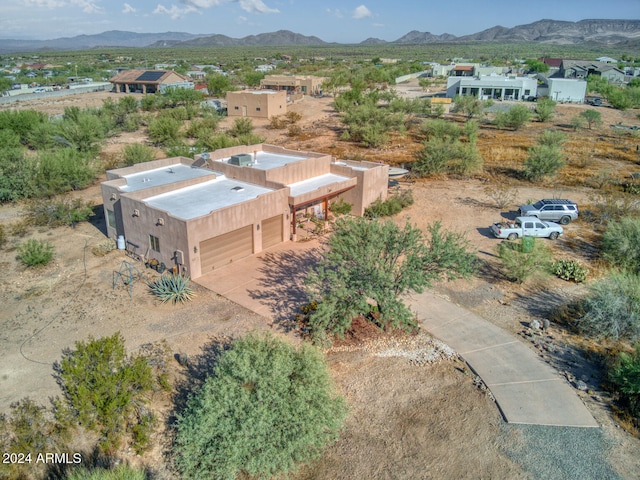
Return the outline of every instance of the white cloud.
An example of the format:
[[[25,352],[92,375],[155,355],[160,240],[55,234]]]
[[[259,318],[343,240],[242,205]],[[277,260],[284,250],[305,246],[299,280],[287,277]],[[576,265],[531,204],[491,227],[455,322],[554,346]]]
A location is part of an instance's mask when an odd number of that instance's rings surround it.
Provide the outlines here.
[[[85,0],[71,0],[70,3],[78,6],[82,8],[83,12],[88,13],[95,13],[100,14],[105,13],[105,9],[95,4],[94,2]]]
[[[238,3],[241,9],[249,13],[257,13],[262,14],[273,13],[277,13],[280,11],[269,7],[261,0],[180,0],[180,3],[200,9],[205,9],[219,6],[228,3]]]
[[[238,16],[236,19],[237,23],[242,24],[247,22],[247,17],[242,16]]]
[[[50,9],[62,7],[66,5],[66,1],[52,0],[25,0],[24,4],[27,7],[31,7],[46,8]]]
[[[378,23],[373,23],[372,26],[378,28],[384,27],[384,24]]]
[[[122,13],[127,14],[132,13],[136,13],[137,11],[137,9],[133,7],[129,4],[128,3],[124,3]]]
[[[335,9],[327,8],[326,11],[328,14],[334,16],[338,18],[343,18],[344,16],[341,10],[339,9]]]
[[[353,15],[352,15],[354,19],[361,19],[365,18],[370,17],[372,16],[372,12],[364,5],[360,5],[353,11]]]
[[[163,4],[158,4],[153,13],[156,14],[165,14],[174,20],[182,18],[185,15],[191,13],[198,12],[198,10],[192,6],[188,6],[185,8],[180,8],[175,5],[171,5],[171,8],[166,8]]]

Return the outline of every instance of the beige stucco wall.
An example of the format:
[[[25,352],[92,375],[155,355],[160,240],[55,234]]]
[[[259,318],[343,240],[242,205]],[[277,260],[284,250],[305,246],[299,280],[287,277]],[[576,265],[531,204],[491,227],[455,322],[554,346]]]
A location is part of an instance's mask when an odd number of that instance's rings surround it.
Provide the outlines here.
[[[273,116],[287,114],[287,94],[283,91],[276,92],[256,91],[237,91],[235,92],[228,92],[226,96],[228,116],[233,117],[242,116],[258,118],[270,118]]]

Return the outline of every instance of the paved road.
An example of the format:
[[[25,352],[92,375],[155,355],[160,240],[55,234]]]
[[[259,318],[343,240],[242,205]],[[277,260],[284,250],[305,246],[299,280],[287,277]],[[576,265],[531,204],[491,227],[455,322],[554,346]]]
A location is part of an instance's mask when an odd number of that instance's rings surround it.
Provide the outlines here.
[[[505,419],[508,423],[584,427],[599,427],[596,422],[570,385],[555,370],[545,363],[521,340],[478,316],[430,292],[414,296],[410,303],[425,329],[457,351],[482,379],[492,393]],[[296,328],[290,321],[305,299],[302,282],[310,267],[318,258],[319,246],[317,242],[280,244],[259,255],[244,259],[197,279],[197,283],[287,328]]]
[[[563,378],[524,343],[511,334],[469,311],[428,291],[423,294],[414,296],[409,302],[425,329],[457,351],[482,379],[492,393],[506,421],[510,423],[523,424],[581,427],[598,427],[597,423],[567,381]]]

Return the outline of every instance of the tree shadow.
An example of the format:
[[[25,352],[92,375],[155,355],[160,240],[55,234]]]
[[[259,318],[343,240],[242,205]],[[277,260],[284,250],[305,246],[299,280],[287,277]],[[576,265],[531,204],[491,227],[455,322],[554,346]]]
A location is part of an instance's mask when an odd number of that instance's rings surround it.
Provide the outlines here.
[[[177,377],[173,395],[173,408],[169,415],[167,415],[166,422],[167,428],[173,428],[177,418],[187,407],[189,399],[197,392],[201,389],[208,377],[213,375],[220,357],[223,353],[229,349],[232,341],[230,337],[216,337],[208,339],[210,340],[200,348],[201,353],[191,357],[181,354],[175,354],[176,360],[184,367]]]
[[[248,290],[249,297],[259,300],[261,304],[267,306],[272,314],[273,320],[285,331],[290,331],[296,328],[295,317],[301,306],[310,301],[304,287],[305,280],[309,272],[322,258],[321,248],[313,248],[302,251],[296,251],[290,250],[272,253],[268,253],[261,258],[262,266],[257,269],[262,274],[259,283],[260,289]]]

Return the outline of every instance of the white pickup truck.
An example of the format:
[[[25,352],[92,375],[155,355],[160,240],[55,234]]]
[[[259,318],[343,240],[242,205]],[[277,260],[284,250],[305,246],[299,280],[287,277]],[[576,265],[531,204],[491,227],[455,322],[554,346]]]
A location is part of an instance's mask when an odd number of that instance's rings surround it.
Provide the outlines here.
[[[499,222],[494,223],[490,228],[494,236],[498,238],[503,238],[513,240],[523,237],[542,237],[554,240],[563,234],[563,230],[562,226],[556,223],[543,221],[533,217],[517,217],[513,222],[509,221]]]

